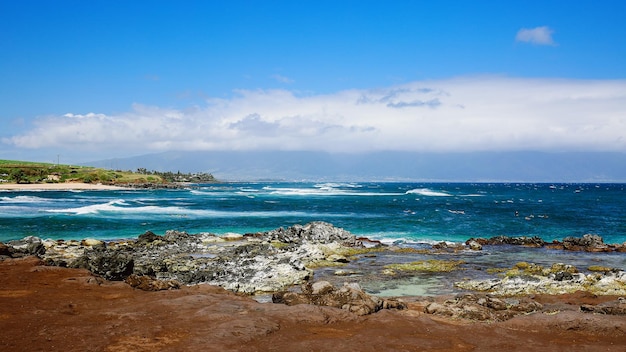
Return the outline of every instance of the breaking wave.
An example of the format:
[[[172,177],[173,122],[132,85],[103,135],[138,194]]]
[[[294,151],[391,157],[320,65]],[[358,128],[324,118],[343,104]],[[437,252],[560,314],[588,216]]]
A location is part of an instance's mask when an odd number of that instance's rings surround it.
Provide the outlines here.
[[[44,212],[71,215],[93,215],[104,216],[111,214],[116,216],[123,215],[138,215],[169,216],[203,218],[236,218],[240,217],[255,218],[297,217],[306,218],[316,217],[321,215],[333,217],[342,216],[346,214],[323,214],[311,212],[299,211],[230,211],[203,209],[192,209],[176,206],[133,206],[122,200],[114,200],[101,204],[97,204],[74,208],[54,209],[45,210]]]
[[[424,196],[437,197],[447,197],[452,196],[451,194],[439,191],[435,191],[427,188],[420,188],[418,189],[413,189],[406,192],[406,194],[416,194]]]
[[[48,199],[34,196],[16,196],[14,197],[0,197],[0,201],[4,202],[5,203],[38,203],[50,201]]]

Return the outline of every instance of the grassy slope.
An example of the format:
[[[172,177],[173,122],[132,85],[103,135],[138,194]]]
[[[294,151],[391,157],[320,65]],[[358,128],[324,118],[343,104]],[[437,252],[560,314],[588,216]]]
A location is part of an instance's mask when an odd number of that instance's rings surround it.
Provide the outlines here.
[[[9,160],[0,160],[0,181],[12,183],[44,183],[67,182],[99,183],[106,184],[137,183],[147,183],[145,182],[159,183],[163,182],[162,178],[156,175],[145,175],[127,171],[116,171],[90,167],[75,166],[69,165]]]

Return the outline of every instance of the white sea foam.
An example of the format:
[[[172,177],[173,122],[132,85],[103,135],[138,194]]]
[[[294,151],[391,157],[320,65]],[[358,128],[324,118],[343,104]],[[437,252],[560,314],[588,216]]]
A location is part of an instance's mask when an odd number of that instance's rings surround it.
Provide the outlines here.
[[[344,195],[349,194],[347,191],[334,189],[335,188],[275,188],[270,186],[262,188],[267,191],[272,195],[295,196],[302,196],[321,195],[325,196]]]
[[[201,190],[197,190],[193,189],[189,191],[191,192],[190,193],[194,195],[215,195],[216,193],[208,191]]]
[[[203,196],[216,197],[233,196],[248,195],[254,191],[248,190],[228,189],[227,191],[223,190],[218,190],[202,189],[198,190],[192,189],[194,190],[190,190],[190,194],[194,195]]]
[[[142,216],[151,215],[173,217],[214,218],[220,218],[257,217],[261,218],[284,217],[298,217],[302,218],[323,216],[328,217],[334,217],[343,216],[343,214],[324,214],[299,211],[224,211],[205,209],[191,209],[183,207],[173,206],[133,206],[122,200],[115,200],[104,203],[73,208],[55,209],[44,210],[49,213],[53,213],[79,215],[91,215],[96,214],[100,215],[113,214],[125,216],[141,215]]]
[[[377,238],[371,237],[374,239],[380,240],[383,244],[391,246],[392,245],[400,245],[404,246],[419,245],[427,244],[428,245],[433,245],[439,243],[443,241],[439,241],[430,239],[419,239],[403,237],[396,238],[390,237]],[[451,241],[447,243],[452,243]],[[370,238],[367,236],[364,237]]]
[[[366,192],[355,191],[354,189],[347,190],[330,187],[304,188],[278,188],[267,186],[262,189],[272,195],[289,196],[369,196],[367,197],[376,196],[393,196],[402,195],[402,193],[388,193]]]
[[[55,213],[67,213],[79,215],[89,214],[93,214],[106,211],[113,211],[120,208],[115,205],[124,205],[128,204],[122,199],[118,199],[102,204],[96,204],[80,207],[73,208],[55,209],[49,209],[45,211]]]
[[[22,206],[7,205],[5,206],[3,205],[0,209],[0,218],[19,218],[32,217],[37,216],[37,212],[28,207]]]
[[[326,183],[320,184],[315,184],[314,187],[321,188],[360,188],[363,186],[362,185],[351,183],[335,183],[330,182]]]
[[[0,201],[4,203],[37,203],[46,202],[50,201],[48,199],[34,196],[16,196],[14,197],[0,197]]]
[[[443,192],[438,191],[434,191],[430,189],[426,188],[421,188],[419,189],[413,189],[406,192],[406,194],[417,194],[425,196],[438,197],[445,197],[452,196],[451,194]]]

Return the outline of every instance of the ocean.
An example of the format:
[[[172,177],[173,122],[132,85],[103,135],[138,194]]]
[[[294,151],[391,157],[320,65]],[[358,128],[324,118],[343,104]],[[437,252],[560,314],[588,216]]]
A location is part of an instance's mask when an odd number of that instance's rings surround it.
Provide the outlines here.
[[[65,191],[0,191],[0,241],[14,240],[29,236],[54,239],[72,239],[93,238],[107,240],[133,238],[149,230],[160,235],[171,229],[193,233],[206,232],[218,234],[259,232],[314,221],[326,221],[353,233],[389,243],[410,244],[414,243],[461,242],[473,237],[512,236],[538,236],[547,241],[590,233],[603,236],[605,243],[626,243],[626,184],[542,184],[508,183],[290,183],[255,182],[244,183],[202,184],[183,189],[167,190]]]

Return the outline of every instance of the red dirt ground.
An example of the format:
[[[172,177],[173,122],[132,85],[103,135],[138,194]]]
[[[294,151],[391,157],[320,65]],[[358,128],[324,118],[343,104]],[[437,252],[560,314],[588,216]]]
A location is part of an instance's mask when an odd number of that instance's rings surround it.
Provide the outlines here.
[[[609,298],[599,298],[584,294],[537,297],[540,302],[559,308],[552,314],[539,313],[517,317],[506,322],[484,323],[446,319],[424,314],[422,304],[413,301],[405,311],[384,311],[365,317],[358,317],[338,309],[303,305],[291,307],[268,303],[259,303],[247,297],[241,297],[209,285],[201,285],[168,291],[147,292],[134,289],[123,283],[106,282],[83,270],[41,266],[39,260],[30,258],[0,261],[0,351],[305,351],[626,351],[626,317],[588,314],[577,311],[576,306],[582,304],[596,304]]]

